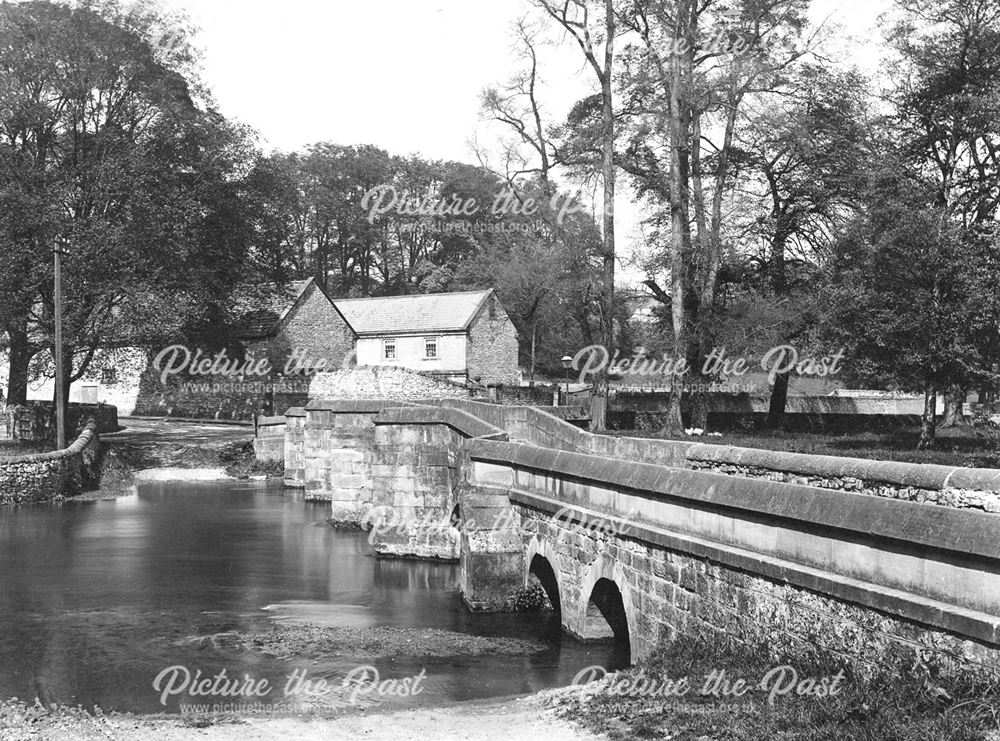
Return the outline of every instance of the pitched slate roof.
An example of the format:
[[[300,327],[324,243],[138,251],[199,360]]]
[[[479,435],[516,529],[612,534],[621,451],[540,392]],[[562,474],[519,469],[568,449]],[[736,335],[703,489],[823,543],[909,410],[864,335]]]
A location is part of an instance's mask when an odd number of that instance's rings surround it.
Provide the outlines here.
[[[240,339],[259,339],[269,337],[276,333],[283,319],[295,306],[313,281],[313,278],[291,282],[284,290],[267,289],[247,290],[246,295],[238,297],[236,301],[237,306],[245,306],[247,310],[240,312],[235,334]]]
[[[456,331],[463,331],[468,328],[479,309],[491,294],[491,290],[466,292],[410,295],[406,296],[339,300],[333,302],[358,335],[366,336]]]

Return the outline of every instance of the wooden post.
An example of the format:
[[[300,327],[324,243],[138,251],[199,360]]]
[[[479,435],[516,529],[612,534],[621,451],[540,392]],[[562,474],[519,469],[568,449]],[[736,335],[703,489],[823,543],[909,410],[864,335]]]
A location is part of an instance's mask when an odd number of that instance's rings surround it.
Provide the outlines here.
[[[66,413],[64,387],[64,370],[62,322],[61,250],[57,246],[54,250],[54,311],[55,333],[55,396],[56,418],[56,448],[60,450],[66,448]]]

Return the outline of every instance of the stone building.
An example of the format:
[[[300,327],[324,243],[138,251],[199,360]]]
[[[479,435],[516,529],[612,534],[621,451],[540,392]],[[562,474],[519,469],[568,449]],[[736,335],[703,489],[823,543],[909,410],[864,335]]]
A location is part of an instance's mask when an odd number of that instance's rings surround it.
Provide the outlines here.
[[[311,371],[338,372],[360,366],[401,368],[450,382],[517,385],[517,332],[493,290],[380,298],[331,300],[315,279],[296,281],[280,291],[270,287],[249,288],[235,297],[232,312],[238,319],[229,336],[242,351],[228,350],[228,357],[267,358],[274,372],[265,377],[240,377],[182,374],[169,377],[164,385],[156,361],[158,349],[123,347],[99,349],[87,375],[71,386],[71,401],[114,404],[121,416],[144,415],[231,419],[251,419],[263,409],[279,410],[303,405],[308,397]],[[43,379],[31,388],[31,398],[52,399],[52,379]],[[210,356],[217,351],[201,350]]]
[[[249,311],[243,317],[234,335],[246,349],[247,353],[259,357],[267,357],[277,372],[284,372],[291,358],[293,370],[297,365],[299,371],[315,369],[318,364],[322,370],[332,370],[354,366],[353,357],[356,334],[337,306],[313,278],[292,282],[288,290],[272,299],[270,306]]]
[[[416,295],[393,297],[338,300],[334,303],[357,335],[356,348],[357,366],[394,366],[459,382],[514,384],[518,382],[518,343],[516,331],[494,290]]]
[[[196,375],[182,374],[169,377],[164,385],[154,358],[140,378],[135,413],[142,414],[204,418],[251,419],[263,410],[267,413],[305,404],[312,372],[353,366],[355,333],[319,284],[311,278],[291,283],[285,290],[248,290],[238,297],[232,313],[240,317],[232,332],[232,338],[239,343],[249,364],[266,358],[271,372],[264,375],[251,372],[243,376]]]

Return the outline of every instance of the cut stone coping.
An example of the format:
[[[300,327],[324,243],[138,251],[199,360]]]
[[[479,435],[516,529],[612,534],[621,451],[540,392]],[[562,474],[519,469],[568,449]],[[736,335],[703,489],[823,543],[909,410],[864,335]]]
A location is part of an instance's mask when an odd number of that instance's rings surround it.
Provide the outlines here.
[[[283,425],[287,422],[285,416],[269,416],[267,417],[259,417],[257,420],[257,427],[272,426]]]
[[[287,410],[284,417],[304,418],[306,415],[306,411],[305,407],[292,407]]]
[[[507,433],[503,430],[492,425],[473,415],[455,408],[447,407],[428,407],[410,406],[410,407],[385,408],[374,420],[375,425],[406,424],[433,424],[446,425],[468,438],[490,438],[494,440],[508,440]]]
[[[535,447],[527,444],[476,440],[467,445],[472,460],[496,463],[618,487],[651,499],[678,499],[698,503],[705,508],[722,508],[778,518],[821,528],[832,528],[867,537],[890,539],[910,548],[918,546],[960,554],[963,558],[978,557],[1000,562],[1000,515],[958,508],[930,507],[920,503],[872,496],[860,493],[689,470]]]
[[[98,424],[95,418],[91,417],[75,441],[66,448],[54,451],[11,457],[0,457],[0,464],[13,464],[32,463],[64,459],[81,453],[97,435]]]
[[[785,452],[729,446],[696,443],[687,449],[686,458],[693,461],[761,468],[783,472],[831,478],[854,478],[862,480],[883,482],[929,490],[941,490],[949,488],[983,491],[1000,492],[1000,470],[957,467]]]

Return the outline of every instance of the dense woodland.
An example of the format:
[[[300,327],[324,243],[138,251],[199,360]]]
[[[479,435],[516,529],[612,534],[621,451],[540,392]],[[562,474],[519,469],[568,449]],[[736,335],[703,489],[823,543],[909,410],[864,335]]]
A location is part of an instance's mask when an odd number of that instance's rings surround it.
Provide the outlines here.
[[[226,343],[240,294],[314,275],[335,298],[496,287],[520,333],[523,363],[532,373],[557,372],[560,356],[596,342],[629,354],[640,344],[648,353],[687,358],[696,370],[715,346],[753,354],[785,342],[820,354],[845,347],[844,380],[852,385],[926,393],[924,446],[934,441],[934,394],[946,393],[952,411],[970,391],[995,389],[1000,359],[1000,245],[995,223],[1000,191],[1000,0],[899,0],[884,22],[885,67],[876,74],[851,68],[826,50],[837,47],[838,28],[808,24],[808,0],[534,0],[534,11],[511,31],[520,53],[509,80],[483,82],[482,111],[497,139],[476,165],[398,156],[375,147],[318,143],[294,153],[264,151],[252,129],[219,115],[200,74],[192,29],[150,6],[96,1],[0,3],[0,337],[12,363],[7,400],[23,401],[28,377],[53,345],[52,250],[63,250],[67,368],[71,379],[84,374],[98,346]],[[369,219],[364,194],[388,184],[404,199],[469,199],[489,205],[500,192],[541,205],[536,213],[438,217],[385,213]],[[551,118],[541,81],[551,44],[572,47],[593,90],[564,116]],[[627,251],[615,233],[615,194],[624,184],[646,207],[642,246]],[[635,251],[646,279],[641,289],[616,290],[616,264]],[[642,295],[658,301],[657,323],[638,327],[628,317]],[[578,191],[591,194],[589,206],[559,218],[557,204]],[[772,422],[780,425],[788,376],[778,377],[772,393]],[[706,401],[694,398],[693,425],[704,426]],[[680,427],[680,395],[675,395],[669,425]]]

